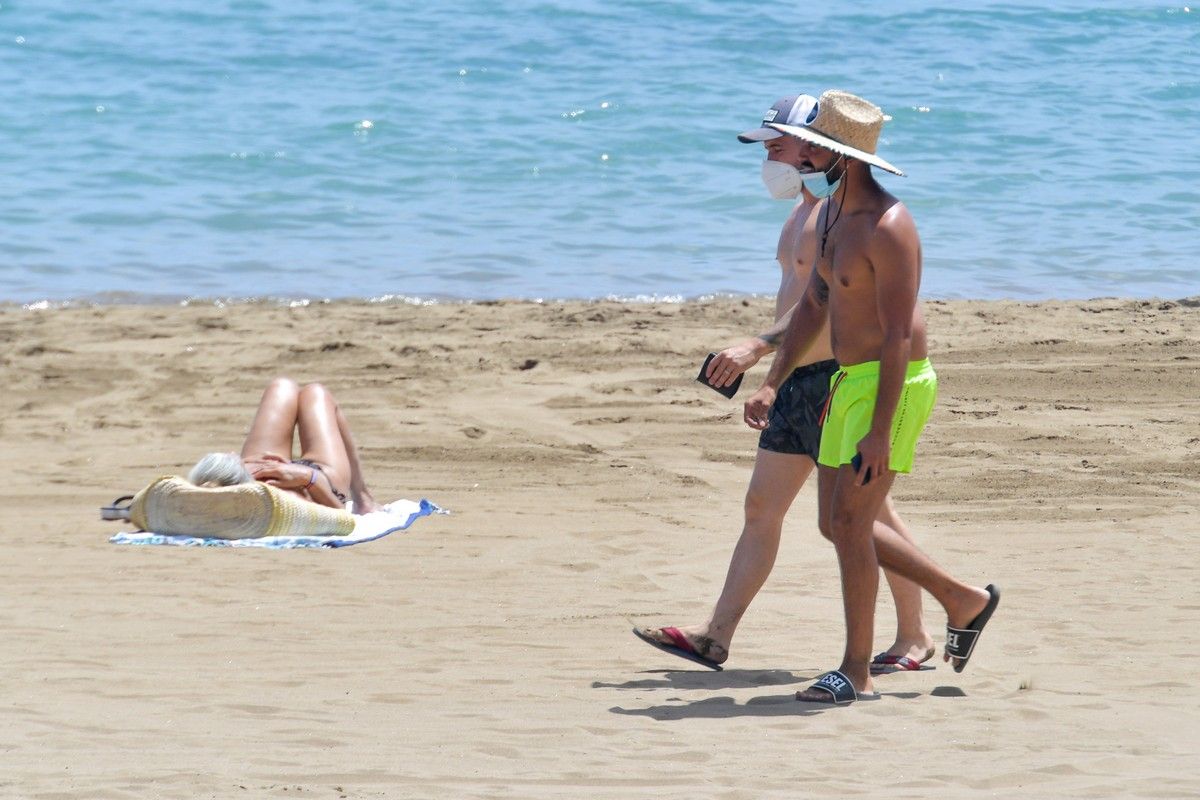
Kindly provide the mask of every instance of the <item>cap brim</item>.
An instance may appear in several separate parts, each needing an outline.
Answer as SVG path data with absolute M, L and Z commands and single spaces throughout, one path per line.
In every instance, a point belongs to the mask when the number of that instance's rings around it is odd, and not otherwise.
M 764 126 L 759 128 L 744 132 L 737 136 L 738 140 L 743 143 L 750 143 L 766 141 L 781 137 L 783 134 L 778 131 L 768 128 Z
M 843 144 L 814 131 L 807 127 L 787 125 L 780 123 L 768 123 L 769 126 L 785 134 L 791 135 L 819 146 L 848 156 L 880 168 L 884 170 L 900 176 L 905 176 L 904 172 L 880 157 Z

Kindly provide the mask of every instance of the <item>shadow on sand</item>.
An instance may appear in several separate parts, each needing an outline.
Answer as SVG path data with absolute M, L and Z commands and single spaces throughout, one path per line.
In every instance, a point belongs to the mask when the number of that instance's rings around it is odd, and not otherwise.
M 614 706 L 608 710 L 615 714 L 647 717 L 661 721 L 688 719 L 723 719 L 752 716 L 757 717 L 809 716 L 847 707 L 800 702 L 795 700 L 796 690 L 783 693 L 756 696 L 742 703 L 729 696 L 708 697 L 693 701 L 681 701 L 677 698 L 668 698 L 677 702 L 634 708 Z M 741 670 L 729 669 L 722 672 L 661 670 L 642 672 L 650 677 L 615 683 L 596 681 L 591 684 L 596 689 L 640 690 L 717 690 L 806 684 L 820 676 L 794 673 L 788 670 Z M 927 696 L 948 698 L 965 697 L 965 692 L 955 686 L 937 686 Z M 880 690 L 881 699 L 911 700 L 926 696 L 919 692 L 892 692 Z M 859 701 L 873 706 L 873 701 Z

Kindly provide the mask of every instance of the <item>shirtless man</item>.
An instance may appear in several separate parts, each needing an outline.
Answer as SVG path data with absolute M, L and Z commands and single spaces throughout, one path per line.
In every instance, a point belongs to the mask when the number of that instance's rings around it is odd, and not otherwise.
M 634 631 L 643 640 L 671 653 L 719 670 L 726 660 L 737 625 L 772 570 L 777 555 L 784 518 L 798 492 L 815 468 L 820 438 L 819 418 L 837 362 L 833 360 L 828 325 L 824 325 L 812 346 L 804 353 L 780 390 L 779 399 L 772 408 L 770 425 L 761 435 L 754 468 L 746 496 L 744 528 L 734 551 L 721 595 L 706 622 L 685 627 L 645 628 Z M 775 199 L 801 199 L 783 226 L 776 252 L 782 275 L 776 300 L 775 325 L 770 331 L 721 351 L 710 363 L 707 375 L 713 385 L 727 386 L 776 347 L 809 280 L 816 252 L 816 212 L 821 200 L 805 187 L 804 180 L 813 176 L 825 179 L 801 153 L 803 142 L 767 126 L 774 121 L 804 124 L 816 110 L 816 99 L 806 94 L 781 98 L 766 113 L 762 127 L 738 135 L 743 144 L 761 142 L 767 153 L 762 172 L 763 182 Z M 873 670 L 889 671 L 917 669 L 934 654 L 933 640 L 923 623 L 920 588 L 903 577 L 887 573 L 897 609 L 897 634 L 893 645 L 873 659 Z M 907 538 L 909 534 L 886 496 L 878 511 L 880 521 Z
M 765 383 L 745 402 L 745 421 L 759 431 L 774 423 L 769 414 L 786 376 L 820 338 L 828 318 L 834 355 L 841 367 L 831 384 L 818 457 L 819 514 L 822 531 L 834 541 L 841 572 L 847 635 L 842 664 L 796 696 L 798 700 L 839 704 L 875 697 L 869 666 L 879 566 L 907 577 L 932 594 L 949 616 L 944 657 L 960 673 L 1000 599 L 997 587 L 976 588 L 953 578 L 897 532 L 875 521 L 897 472 L 910 472 L 916 443 L 936 399 L 937 378 L 928 359 L 925 323 L 916 301 L 922 264 L 919 237 L 909 211 L 874 179 L 870 166 L 904 174 L 874 153 L 884 117 L 877 106 L 846 92 L 828 91 L 819 98 L 817 113 L 805 125 L 771 124 L 773 128 L 802 140 L 800 152 L 834 187 L 816 219 L 817 263 L 800 302 L 805 313 L 793 315 Z

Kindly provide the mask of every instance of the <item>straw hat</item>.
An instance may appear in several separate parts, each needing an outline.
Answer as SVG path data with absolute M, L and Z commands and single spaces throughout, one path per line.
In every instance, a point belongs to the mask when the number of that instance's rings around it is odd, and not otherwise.
M 158 478 L 135 496 L 130 506 L 130 520 L 143 530 L 162 534 L 233 539 L 285 536 L 347 535 L 353 532 L 355 523 L 349 512 L 320 505 L 259 482 L 211 488 L 197 486 L 176 475 Z
M 877 142 L 884 120 L 883 112 L 879 107 L 862 98 L 840 90 L 828 90 L 818 98 L 816 114 L 809 123 L 800 126 L 778 123 L 765 123 L 782 132 L 875 166 L 903 177 L 903 172 L 875 154 Z

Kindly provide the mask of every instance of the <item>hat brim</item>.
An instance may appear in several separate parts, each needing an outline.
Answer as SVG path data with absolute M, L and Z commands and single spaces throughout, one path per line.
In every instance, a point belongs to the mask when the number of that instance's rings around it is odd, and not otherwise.
M 845 145 L 821 134 L 807 127 L 790 125 L 779 123 L 768 123 L 769 126 L 784 134 L 791 135 L 814 144 L 859 160 L 900 176 L 905 176 L 904 172 L 887 161 L 874 154 Z
M 783 133 L 764 126 L 759 128 L 741 133 L 737 137 L 740 142 L 745 143 L 752 143 L 765 141 L 780 138 Z

